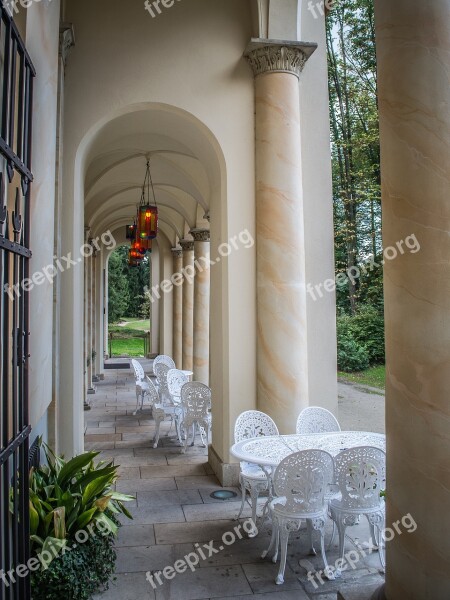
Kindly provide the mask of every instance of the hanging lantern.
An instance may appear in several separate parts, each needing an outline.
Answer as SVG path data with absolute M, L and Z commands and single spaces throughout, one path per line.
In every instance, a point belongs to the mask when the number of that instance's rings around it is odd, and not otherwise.
M 137 227 L 136 222 L 131 225 L 126 226 L 126 239 L 134 241 L 136 238 Z
M 139 240 L 151 240 L 157 238 L 158 228 L 158 211 L 157 207 L 147 204 L 145 205 L 140 205 L 139 210 Z
M 141 200 L 138 211 L 138 236 L 139 240 L 151 240 L 157 238 L 158 228 L 158 209 L 156 203 L 156 199 L 153 182 L 150 169 L 150 162 L 147 160 L 146 173 L 142 189 Z M 153 205 L 150 201 L 150 188 L 151 188 L 153 200 Z

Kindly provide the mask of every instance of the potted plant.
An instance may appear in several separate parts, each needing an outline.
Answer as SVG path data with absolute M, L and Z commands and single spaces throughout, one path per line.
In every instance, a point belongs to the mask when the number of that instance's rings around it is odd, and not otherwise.
M 89 600 L 100 587 L 108 585 L 109 578 L 114 571 L 116 556 L 113 543 L 120 526 L 116 516 L 123 514 L 132 519 L 124 504 L 135 498 L 114 491 L 118 466 L 106 462 L 93 463 L 99 452 L 87 452 L 68 461 L 55 455 L 48 447 L 44 445 L 47 464 L 30 471 L 30 510 L 31 556 L 39 561 L 39 568 L 34 570 L 31 576 L 32 600 Z

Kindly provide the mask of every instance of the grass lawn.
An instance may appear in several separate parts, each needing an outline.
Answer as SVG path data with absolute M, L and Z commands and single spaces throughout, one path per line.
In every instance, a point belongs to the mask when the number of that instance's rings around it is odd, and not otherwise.
M 126 328 L 136 331 L 150 331 L 150 320 L 145 318 L 145 320 L 133 318 L 128 318 L 124 317 L 121 322 L 126 322 Z
M 116 324 L 109 324 L 109 331 L 113 339 L 108 341 L 108 352 L 111 343 L 111 356 L 117 356 L 144 357 L 144 338 L 148 337 L 148 333 L 150 328 L 150 321 L 140 319 L 124 317 L 121 321 L 125 325 Z
M 364 371 L 353 373 L 338 372 L 338 376 L 340 380 L 361 384 L 385 390 L 385 365 L 379 365 L 381 366 L 372 367 Z
M 112 356 L 120 356 L 124 355 L 132 357 L 144 357 L 144 338 L 129 338 L 127 339 L 113 339 L 111 344 Z

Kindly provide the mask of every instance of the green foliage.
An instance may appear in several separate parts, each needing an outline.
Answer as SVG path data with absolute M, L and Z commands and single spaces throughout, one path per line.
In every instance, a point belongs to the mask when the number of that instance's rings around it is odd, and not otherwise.
M 108 299 L 108 310 L 110 322 L 117 322 L 127 311 L 129 303 L 129 295 L 128 284 L 125 272 L 125 267 L 123 255 L 120 248 L 111 254 L 108 264 L 108 284 L 109 288 Z
M 89 600 L 98 589 L 103 586 L 107 587 L 109 579 L 115 570 L 116 553 L 114 549 L 114 535 L 96 535 L 91 537 L 84 543 L 58 557 L 50 565 L 48 569 L 35 572 L 31 574 L 31 581 L 33 600 Z
M 360 344 L 364 346 L 368 354 L 370 364 L 383 364 L 385 359 L 384 318 L 375 308 L 369 305 L 359 307 L 357 314 L 351 318 L 352 323 L 351 327 L 354 339 Z
M 109 260 L 108 282 L 109 288 L 109 319 L 111 323 L 118 322 L 124 315 L 137 318 L 141 316 L 140 313 L 144 298 L 145 290 L 149 287 L 150 281 L 150 272 L 151 262 L 147 257 L 139 267 L 130 267 L 128 264 L 128 247 L 121 246 L 112 253 Z
M 359 343 L 354 339 L 351 324 L 351 317 L 346 315 L 338 318 L 337 330 L 338 348 L 337 352 L 338 358 L 338 369 L 345 372 L 350 372 L 361 371 L 365 369 L 369 366 L 369 356 L 364 346 Z
M 385 358 L 384 335 L 384 320 L 382 314 L 369 304 L 359 308 L 355 315 L 342 314 L 337 320 L 338 356 L 338 369 L 345 372 L 363 371 L 370 365 L 383 363 Z
M 99 523 L 114 535 L 117 533 L 117 526 L 110 516 L 122 513 L 132 518 L 123 503 L 134 498 L 118 493 L 113 489 L 118 476 L 117 471 L 118 467 L 110 463 L 101 462 L 93 464 L 98 452 L 87 452 L 68 461 L 55 455 L 47 446 L 43 445 L 48 464 L 30 471 L 30 515 L 31 549 L 32 555 L 39 555 L 51 543 L 62 549 L 66 545 L 71 546 L 77 533 L 87 527 L 91 523 Z

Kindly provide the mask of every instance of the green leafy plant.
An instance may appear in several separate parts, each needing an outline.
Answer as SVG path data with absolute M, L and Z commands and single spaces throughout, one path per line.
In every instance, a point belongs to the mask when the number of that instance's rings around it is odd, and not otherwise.
M 104 529 L 108 529 L 115 536 L 118 530 L 117 522 L 110 515 L 124 514 L 131 519 L 131 515 L 125 507 L 124 502 L 131 501 L 133 497 L 118 493 L 113 488 L 118 476 L 117 472 L 118 466 L 104 462 L 94 463 L 94 459 L 98 456 L 98 452 L 87 452 L 68 461 L 55 455 L 48 446 L 44 445 L 47 464 L 31 470 L 30 477 L 30 514 L 31 548 L 32 552 L 38 553 L 51 543 L 62 548 L 74 539 L 75 534 L 79 531 L 87 528 L 91 522 L 101 523 Z
M 114 490 L 118 466 L 103 461 L 94 464 L 99 452 L 88 452 L 67 461 L 62 457 L 56 456 L 48 446 L 43 445 L 47 463 L 30 471 L 30 509 L 31 555 L 38 558 L 46 556 L 45 561 L 41 560 L 42 569 L 32 574 L 31 581 L 34 600 L 58 600 L 63 597 L 73 600 L 88 600 L 100 585 L 106 585 L 114 569 L 116 555 L 113 547 L 119 524 L 117 517 L 121 514 L 133 518 L 123 503 L 133 500 L 132 496 L 121 494 Z M 80 532 L 85 533 L 81 541 Z
M 60 600 L 64 598 L 71 600 L 90 600 L 94 594 L 102 587 L 107 587 L 111 575 L 114 571 L 116 558 L 116 553 L 114 549 L 114 536 L 97 536 L 90 537 L 84 544 L 78 546 L 76 550 L 64 553 L 51 563 L 50 568 L 32 573 L 31 580 L 33 600 Z

